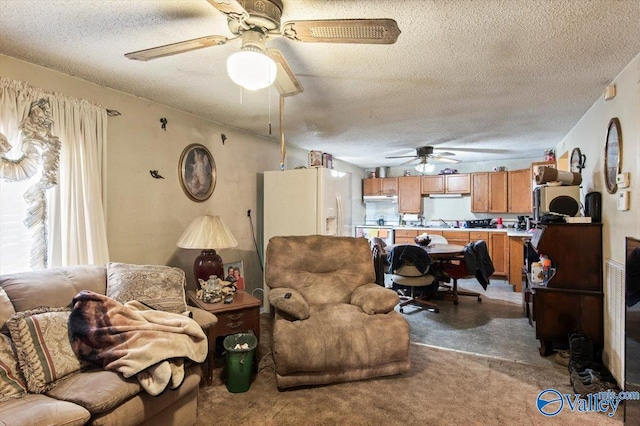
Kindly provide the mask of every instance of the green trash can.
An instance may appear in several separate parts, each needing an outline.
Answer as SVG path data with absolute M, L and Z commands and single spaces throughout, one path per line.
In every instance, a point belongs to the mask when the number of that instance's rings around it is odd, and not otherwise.
M 253 369 L 253 362 L 254 354 L 258 341 L 254 334 L 248 333 L 239 333 L 231 335 L 225 337 L 223 343 L 226 354 L 227 376 L 226 386 L 229 392 L 236 393 L 246 392 L 250 386 L 250 379 Z

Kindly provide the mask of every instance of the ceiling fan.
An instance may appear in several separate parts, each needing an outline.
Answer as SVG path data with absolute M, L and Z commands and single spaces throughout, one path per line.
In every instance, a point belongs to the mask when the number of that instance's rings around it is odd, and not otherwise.
M 433 171 L 435 167 L 433 163 L 428 160 L 454 164 L 460 163 L 460 161 L 449 157 L 456 154 L 449 152 L 441 152 L 434 154 L 434 146 L 424 146 L 416 149 L 416 155 L 402 156 L 389 156 L 384 158 L 390 159 L 397 158 L 411 158 L 400 165 L 407 165 L 419 160 L 420 161 L 415 167 L 417 171 L 424 173 Z
M 442 152 L 434 153 L 434 146 L 424 146 L 416 149 L 416 155 L 394 156 L 389 156 L 384 158 L 390 159 L 397 158 L 410 158 L 410 160 L 404 162 L 402 165 L 409 164 L 419 160 L 422 162 L 426 162 L 430 159 L 435 161 L 455 164 L 460 163 L 460 161 L 452 158 L 447 158 L 456 154 L 449 152 Z
M 228 72 L 233 81 L 251 90 L 267 87 L 273 83 L 282 96 L 292 96 L 304 90 L 281 52 L 272 48 L 267 49 L 265 44 L 268 39 L 282 36 L 290 40 L 306 42 L 375 44 L 394 44 L 401 33 L 394 19 L 351 19 L 287 21 L 282 26 L 280 21 L 283 8 L 283 0 L 206 0 L 214 7 L 227 16 L 229 29 L 234 36 L 230 38 L 220 35 L 212 35 L 124 54 L 129 59 L 145 61 L 186 52 L 206 47 L 222 45 L 241 37 L 241 52 L 231 55 L 227 63 Z M 266 72 L 262 72 L 262 78 L 250 87 L 239 83 L 242 75 L 258 69 L 261 65 L 243 65 L 239 56 L 252 57 L 261 61 Z

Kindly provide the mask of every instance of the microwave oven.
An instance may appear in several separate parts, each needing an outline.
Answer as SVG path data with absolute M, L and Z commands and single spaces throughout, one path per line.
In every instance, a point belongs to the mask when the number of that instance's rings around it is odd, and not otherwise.
M 551 186 L 543 185 L 535 188 L 533 192 L 533 212 L 534 218 L 537 222 L 545 214 L 553 213 L 573 217 L 578 215 L 580 210 L 580 188 L 578 185 L 566 186 Z

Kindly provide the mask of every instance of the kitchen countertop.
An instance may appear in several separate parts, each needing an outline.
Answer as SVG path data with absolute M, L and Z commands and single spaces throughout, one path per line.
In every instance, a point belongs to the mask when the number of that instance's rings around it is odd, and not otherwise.
M 512 228 L 504 228 L 500 229 L 494 228 L 455 228 L 433 227 L 407 226 L 393 226 L 393 229 L 408 229 L 422 231 L 427 233 L 431 230 L 440 231 L 463 231 L 467 232 L 471 231 L 490 232 L 506 232 L 509 237 L 520 237 L 524 238 L 531 237 L 532 233 L 525 231 L 519 231 Z

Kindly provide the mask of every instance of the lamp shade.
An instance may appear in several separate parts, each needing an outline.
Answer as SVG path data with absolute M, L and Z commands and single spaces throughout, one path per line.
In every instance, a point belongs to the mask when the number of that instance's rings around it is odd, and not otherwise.
M 198 217 L 187 227 L 177 242 L 177 246 L 186 249 L 202 249 L 201 254 L 195 259 L 194 266 L 194 274 L 196 281 L 199 279 L 208 280 L 210 276 L 214 275 L 222 279 L 223 276 L 223 263 L 221 257 L 216 253 L 216 249 L 232 248 L 238 245 L 237 241 L 220 217 L 215 215 L 207 214 Z
M 227 69 L 229 76 L 233 82 L 248 90 L 257 90 L 265 88 L 271 85 L 275 80 L 277 71 L 277 67 L 275 61 L 266 55 L 260 52 L 249 50 L 242 50 L 231 55 L 227 61 Z
M 189 249 L 220 249 L 236 247 L 239 244 L 229 229 L 219 216 L 207 214 L 196 217 L 185 230 L 177 242 L 178 247 Z

